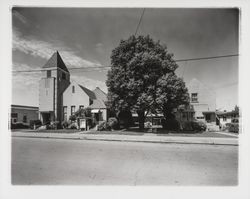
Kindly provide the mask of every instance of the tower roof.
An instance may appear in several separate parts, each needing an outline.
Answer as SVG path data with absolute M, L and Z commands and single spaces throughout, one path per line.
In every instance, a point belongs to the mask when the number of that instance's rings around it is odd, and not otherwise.
M 67 72 L 69 72 L 59 53 L 60 52 L 56 51 L 47 62 L 42 68 L 48 68 L 57 67 L 62 69 L 63 70 Z

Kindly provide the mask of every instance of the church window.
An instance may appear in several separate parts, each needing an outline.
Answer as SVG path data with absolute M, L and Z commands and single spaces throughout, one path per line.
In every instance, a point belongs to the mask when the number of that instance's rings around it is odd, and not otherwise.
M 198 102 L 198 93 L 191 93 L 191 102 Z
M 65 80 L 66 80 L 66 74 L 64 73 L 62 73 L 62 79 Z
M 51 76 L 51 70 L 47 70 L 47 78 L 50 78 Z

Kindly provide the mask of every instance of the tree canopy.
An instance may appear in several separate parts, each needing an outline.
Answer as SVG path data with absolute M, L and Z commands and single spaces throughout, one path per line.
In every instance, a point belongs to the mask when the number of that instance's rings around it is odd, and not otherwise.
M 182 90 L 186 92 L 184 83 L 180 78 L 178 79 L 174 73 L 178 66 L 173 58 L 173 54 L 169 53 L 165 45 L 161 45 L 159 41 L 156 42 L 148 36 L 132 36 L 125 40 L 121 40 L 120 44 L 112 51 L 111 58 L 111 70 L 108 71 L 108 75 L 106 83 L 108 88 L 108 96 L 110 107 L 118 111 L 127 111 L 129 110 L 138 113 L 140 128 L 143 128 L 145 113 L 146 112 L 155 110 L 157 107 L 170 105 L 173 107 L 175 101 L 180 101 L 185 98 L 181 94 Z M 172 96 L 163 92 L 168 91 L 173 92 Z M 175 91 L 174 87 L 179 88 Z M 176 95 L 176 99 L 174 99 L 174 95 Z M 163 100 L 164 97 L 168 97 L 167 98 Z M 169 100 L 172 100 L 171 104 Z

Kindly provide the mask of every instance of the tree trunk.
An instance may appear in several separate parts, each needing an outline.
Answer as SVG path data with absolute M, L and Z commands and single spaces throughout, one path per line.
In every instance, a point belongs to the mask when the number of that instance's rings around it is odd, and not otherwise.
M 142 130 L 144 129 L 145 115 L 144 111 L 137 111 L 139 124 L 139 129 Z

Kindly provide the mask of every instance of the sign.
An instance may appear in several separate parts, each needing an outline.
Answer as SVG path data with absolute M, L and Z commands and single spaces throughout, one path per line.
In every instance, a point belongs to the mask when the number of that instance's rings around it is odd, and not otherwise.
M 86 129 L 86 119 L 80 119 L 80 129 Z

